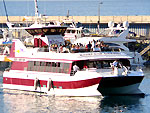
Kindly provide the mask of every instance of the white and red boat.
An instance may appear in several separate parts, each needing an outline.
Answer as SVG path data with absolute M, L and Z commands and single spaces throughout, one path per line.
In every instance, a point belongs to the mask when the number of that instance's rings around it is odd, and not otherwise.
M 6 58 L 12 61 L 10 68 L 3 72 L 3 88 L 10 89 L 30 91 L 38 92 L 42 92 L 46 93 L 50 95 L 63 96 L 89 96 L 110 95 L 122 95 L 139 94 L 143 94 L 138 88 L 144 76 L 142 70 L 131 71 L 126 68 L 130 66 L 129 60 L 131 57 L 124 54 L 120 52 L 90 52 L 70 53 L 72 52 L 65 53 L 61 53 L 57 51 L 54 51 L 49 48 L 53 44 L 63 44 L 63 35 L 67 27 L 57 26 L 45 26 L 36 28 L 30 27 L 25 29 L 27 32 L 34 36 L 34 47 L 27 47 L 18 39 L 14 39 L 10 52 L 10 55 Z M 115 60 L 117 60 L 123 65 L 119 68 L 115 68 L 113 71 L 110 64 Z M 80 69 L 76 73 L 73 71 L 73 67 L 76 63 Z

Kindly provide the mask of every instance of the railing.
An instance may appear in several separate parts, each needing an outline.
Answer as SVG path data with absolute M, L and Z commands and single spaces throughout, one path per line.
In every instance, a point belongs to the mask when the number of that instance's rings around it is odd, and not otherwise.
M 147 52 L 150 48 L 150 45 L 147 46 L 147 47 L 143 49 L 140 53 L 140 55 L 142 55 Z

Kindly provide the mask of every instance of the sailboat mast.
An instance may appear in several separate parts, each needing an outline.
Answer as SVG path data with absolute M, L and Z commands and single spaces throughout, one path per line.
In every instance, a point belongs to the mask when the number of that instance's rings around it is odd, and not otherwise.
M 38 19 L 38 9 L 37 0 L 34 0 L 35 4 L 35 23 L 37 23 Z

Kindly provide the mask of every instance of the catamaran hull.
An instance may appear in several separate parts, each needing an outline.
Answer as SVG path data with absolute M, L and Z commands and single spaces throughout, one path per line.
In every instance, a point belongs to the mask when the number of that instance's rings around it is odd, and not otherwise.
M 143 94 L 141 95 L 145 94 L 141 92 L 138 88 L 140 84 L 143 79 L 144 76 L 121 76 L 119 77 L 106 77 L 102 78 L 100 83 L 98 87 L 98 91 L 104 96 L 117 95 L 140 95 Z
M 102 96 L 115 95 L 124 95 L 139 94 L 143 94 L 138 88 L 144 76 L 125 76 L 105 77 L 87 76 L 88 77 L 82 76 L 63 76 L 58 76 L 50 74 L 46 74 L 34 73 L 31 74 L 31 71 L 30 73 L 22 72 L 7 72 L 5 71 L 3 75 L 3 88 L 10 89 L 23 90 L 27 91 L 42 92 L 49 94 L 47 95 L 64 96 L 97 96 L 104 95 Z

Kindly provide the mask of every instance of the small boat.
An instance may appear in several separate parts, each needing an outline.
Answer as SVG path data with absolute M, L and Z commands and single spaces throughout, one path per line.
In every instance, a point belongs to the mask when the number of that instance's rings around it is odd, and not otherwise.
M 43 92 L 49 95 L 64 96 L 97 96 L 104 95 L 102 96 L 113 95 L 126 95 L 143 94 L 138 88 L 144 77 L 143 73 L 141 69 L 137 70 L 129 70 L 130 64 L 129 59 L 133 58 L 121 52 L 91 52 L 93 51 L 87 52 L 88 51 L 82 52 L 78 52 L 64 51 L 62 52 L 54 48 L 53 44 L 59 46 L 63 44 L 65 45 L 63 35 L 67 27 L 51 25 L 46 27 L 44 26 L 36 28 L 31 27 L 24 29 L 29 33 L 34 36 L 34 47 L 27 47 L 18 39 L 12 39 L 13 43 L 10 50 L 10 55 L 6 58 L 12 61 L 10 68 L 4 71 L 3 76 L 3 89 L 9 89 L 20 90 L 38 92 Z M 111 67 L 114 60 L 117 60 L 121 66 L 113 68 Z

